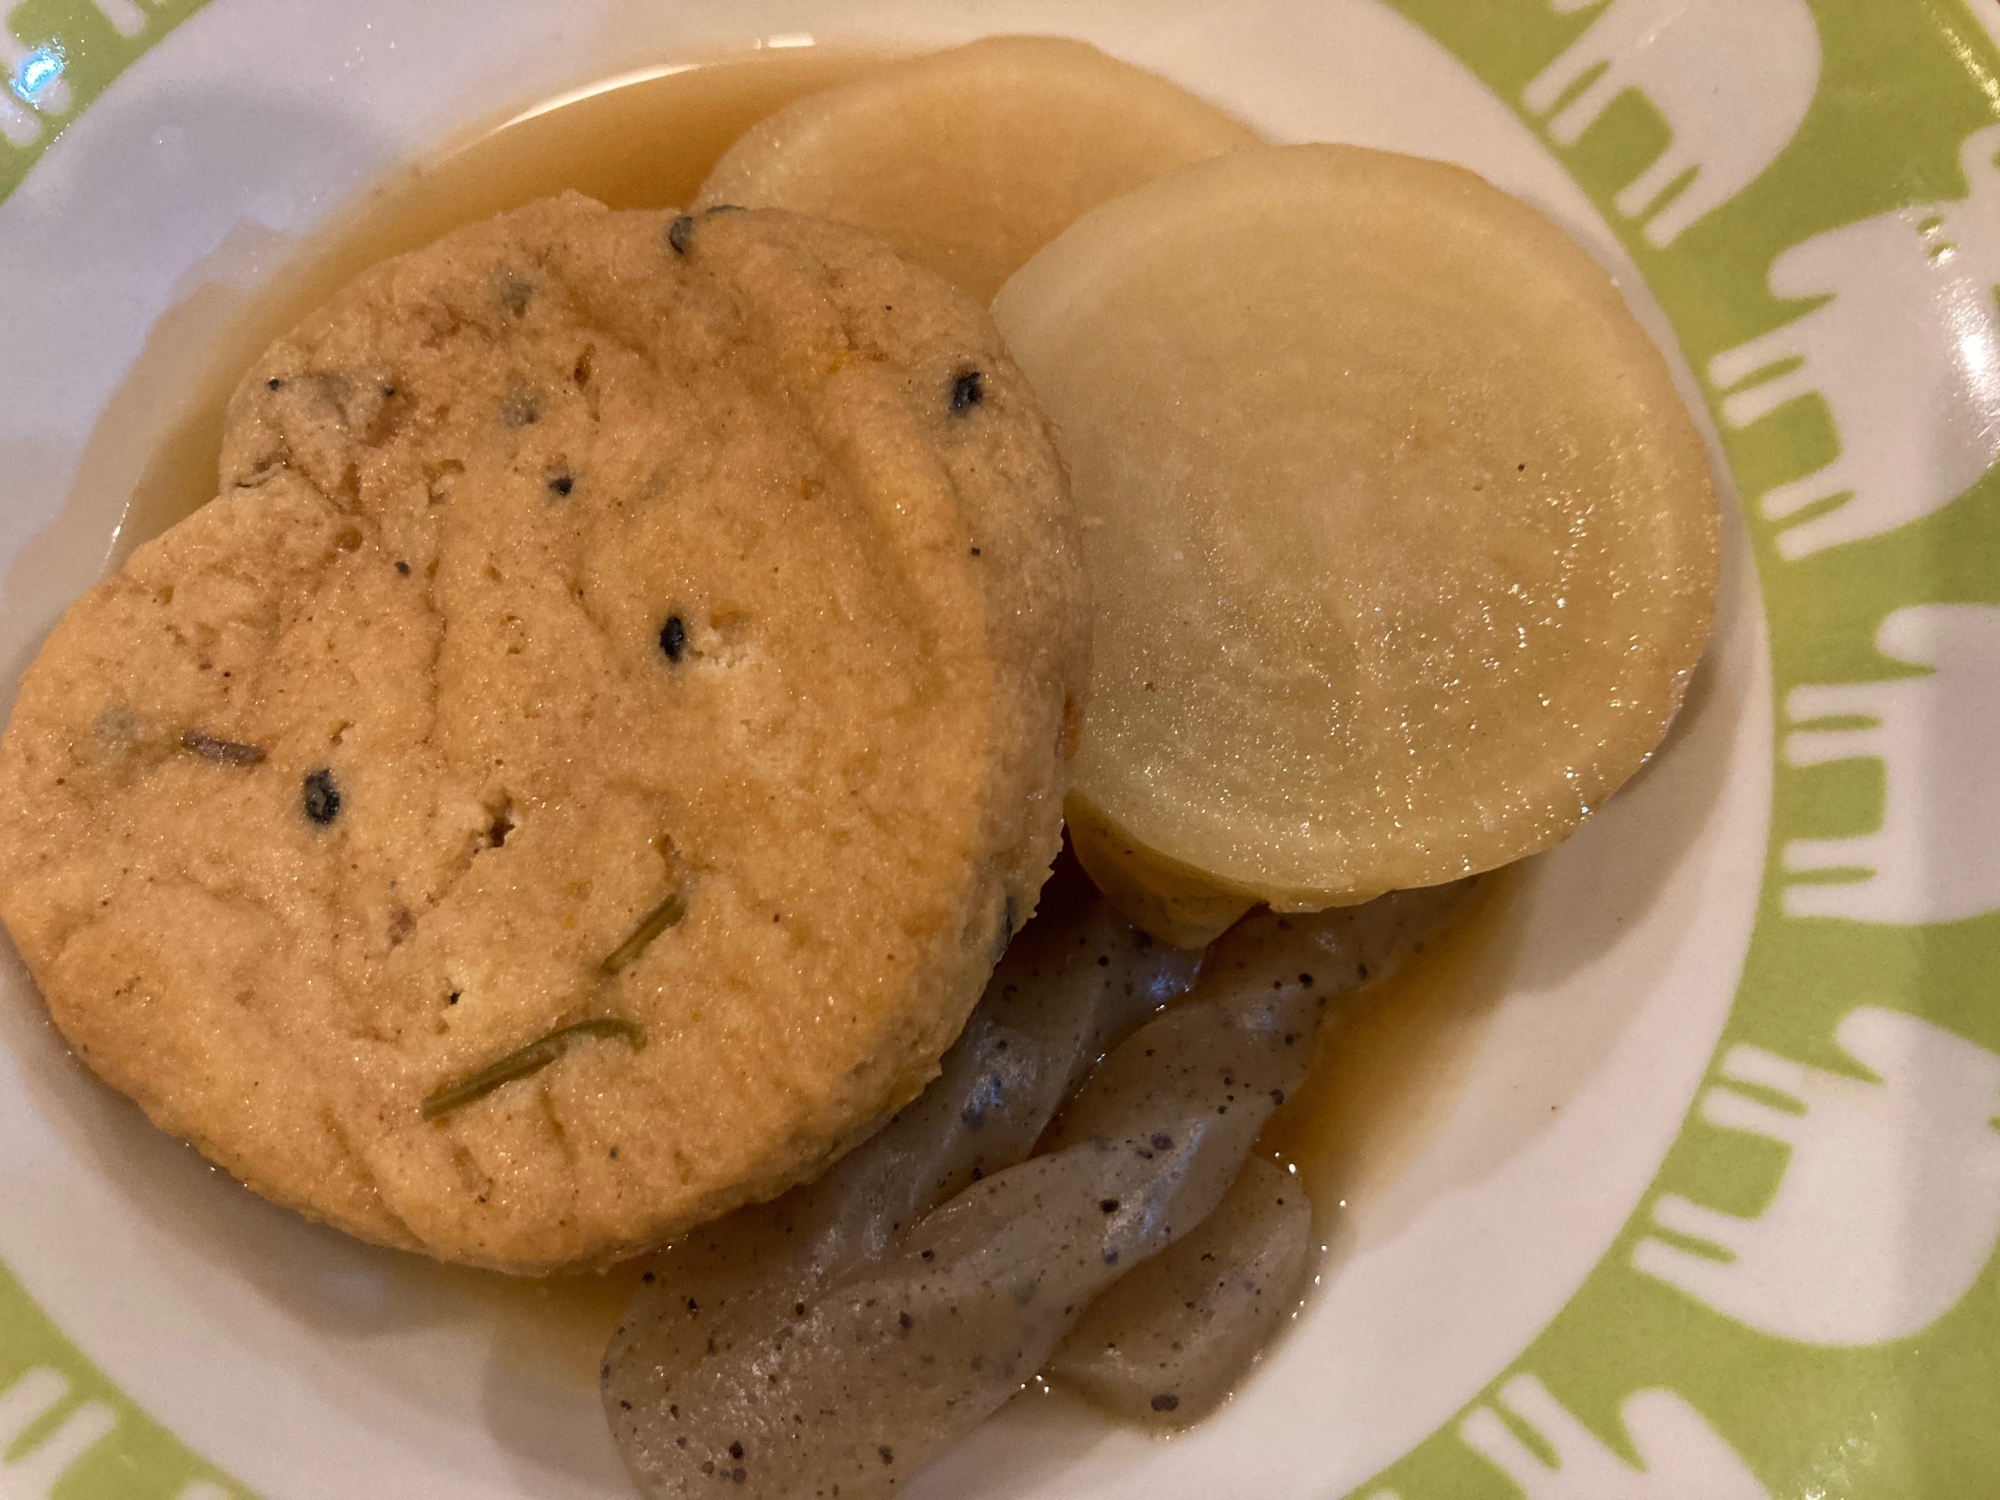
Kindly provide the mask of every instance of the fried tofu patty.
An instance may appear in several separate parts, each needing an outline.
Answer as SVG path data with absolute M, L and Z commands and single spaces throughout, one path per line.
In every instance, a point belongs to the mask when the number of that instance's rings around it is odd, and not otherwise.
M 79 1058 L 259 1193 L 371 1240 L 516 1272 L 611 1261 L 815 1173 L 931 1077 L 1012 929 L 1027 918 L 1058 841 L 1065 746 L 1087 670 L 1088 613 L 1064 474 L 1040 410 L 984 312 L 865 233 L 780 212 L 617 213 L 574 195 L 536 203 L 373 268 L 263 356 L 230 405 L 219 498 L 141 550 L 69 610 L 26 677 L 0 750 L 0 911 Z

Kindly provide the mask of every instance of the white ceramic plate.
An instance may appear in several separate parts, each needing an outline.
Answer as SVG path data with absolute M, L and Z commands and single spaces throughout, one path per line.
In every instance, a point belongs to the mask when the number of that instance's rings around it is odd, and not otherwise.
M 10 687 L 57 613 L 105 566 L 131 489 L 221 349 L 228 314 L 355 194 L 515 110 L 595 81 L 762 44 L 943 45 L 998 31 L 1068 32 L 1182 81 L 1277 139 L 1349 140 L 1460 161 L 1547 211 L 1610 266 L 1708 431 L 1729 519 L 1718 635 L 1668 753 L 1557 852 L 1531 863 L 1402 1023 L 1370 1027 L 1360 1057 L 1403 1066 L 1339 1143 L 1323 1286 L 1235 1402 L 1172 1444 L 1110 1427 L 1058 1399 L 1026 1395 L 909 1488 L 912 1496 L 1208 1496 L 1724 1500 L 1761 1495 L 1956 1499 L 2000 1491 L 2000 1006 L 2000 789 L 1987 764 L 2000 728 L 2000 89 L 1994 0 L 1658 0 L 1320 0 L 872 3 L 394 0 L 26 0 L 0 13 L 0 195 L 0 660 Z M 631 1494 L 597 1409 L 593 1366 L 612 1291 L 503 1282 L 355 1244 L 256 1200 L 152 1128 L 69 1059 L 10 952 L 0 1002 L 0 1498 L 613 1498 Z

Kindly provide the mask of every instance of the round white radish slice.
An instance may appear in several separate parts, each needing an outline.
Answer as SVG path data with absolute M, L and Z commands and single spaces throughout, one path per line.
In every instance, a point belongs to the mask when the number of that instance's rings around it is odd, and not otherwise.
M 1096 609 L 1093 693 L 1073 774 L 1072 831 L 1080 856 L 1138 922 L 1174 941 L 1200 940 L 1209 926 L 1255 900 L 1306 910 L 1490 868 L 1554 844 L 1633 773 L 1659 743 L 1711 627 L 1719 522 L 1705 451 L 1664 363 L 1606 273 L 1553 223 L 1466 170 L 1347 146 L 1255 148 L 1179 171 L 1091 212 L 1037 255 L 996 298 L 994 316 L 1058 426 L 1083 521 Z
M 747 132 L 721 159 L 701 189 L 696 206 L 778 207 L 838 219 L 873 231 L 983 303 L 1021 263 L 1085 211 L 1176 168 L 1257 142 L 1251 130 L 1157 75 L 1117 61 L 1085 43 L 1054 37 L 996 37 L 885 68 L 849 84 L 796 102 Z

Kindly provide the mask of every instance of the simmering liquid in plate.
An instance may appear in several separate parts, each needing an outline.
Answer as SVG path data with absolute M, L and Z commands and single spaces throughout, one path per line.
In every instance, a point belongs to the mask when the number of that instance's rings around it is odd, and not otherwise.
M 578 190 L 615 208 L 658 208 L 688 203 L 717 158 L 744 130 L 794 99 L 850 80 L 887 60 L 880 54 L 815 48 L 754 53 L 726 61 L 648 71 L 568 93 L 519 113 L 432 161 L 397 173 L 290 259 L 265 286 L 219 321 L 199 290 L 162 317 L 84 451 L 73 501 L 93 485 L 128 483 L 131 491 L 108 556 L 111 566 L 214 496 L 225 405 L 242 372 L 264 348 L 364 268 L 465 224 L 565 190 Z M 1261 1145 L 1297 1169 L 1313 1200 L 1322 1240 L 1339 1240 L 1342 1209 L 1392 1176 L 1426 1138 L 1475 1048 L 1505 970 L 1486 961 L 1504 951 L 1511 875 L 1484 877 L 1451 928 L 1388 981 L 1353 999 L 1356 1016 L 1338 1031 L 1307 1088 L 1274 1121 Z M 429 1320 L 486 1326 L 493 1360 L 546 1381 L 595 1388 L 598 1358 L 639 1273 L 636 1268 L 523 1281 L 382 1250 L 382 1274 L 400 1298 L 429 1309 Z M 188 380 L 190 344 L 199 349 L 199 375 Z M 161 436 L 157 413 L 178 411 Z
M 111 410 L 174 401 L 179 392 L 133 390 L 148 381 L 148 356 L 163 339 L 202 338 L 215 350 L 181 418 L 155 447 L 133 490 L 111 555 L 113 564 L 214 496 L 224 410 L 238 379 L 260 352 L 355 276 L 381 260 L 428 243 L 452 229 L 570 189 L 616 208 L 663 208 L 688 204 L 717 159 L 743 131 L 795 99 L 848 81 L 889 59 L 880 54 L 837 49 L 801 48 L 753 53 L 723 61 L 662 68 L 570 92 L 521 111 L 432 161 L 398 172 L 328 226 L 217 332 L 201 321 L 165 314 Z M 101 421 L 91 444 L 118 439 Z M 182 366 L 155 380 L 180 380 Z M 92 472 L 88 452 L 80 474 Z

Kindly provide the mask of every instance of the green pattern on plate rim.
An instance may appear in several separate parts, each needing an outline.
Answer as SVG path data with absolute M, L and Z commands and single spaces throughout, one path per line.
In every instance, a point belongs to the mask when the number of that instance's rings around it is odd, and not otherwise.
M 0 1268 L 0 1494 L 11 1500 L 233 1500 L 245 1493 L 148 1418 L 75 1350 L 11 1277 Z
M 0 94 L 0 200 L 9 195 L 68 122 L 99 95 L 128 66 L 207 0 L 23 0 L 0 8 L 0 65 L 6 75 Z
M 17 1500 L 230 1500 L 245 1493 L 134 1406 L 69 1342 L 0 1265 L 0 1495 Z M 0 200 L 10 194 L 70 120 L 105 90 L 121 72 L 206 0 L 24 0 L 0 11 L 0 67 L 4 67 L 6 89 L 0 92 Z
M 1542 129 L 1628 247 L 1706 385 L 1750 519 L 1770 628 L 1779 752 L 1765 881 L 1743 978 L 1706 1087 L 1638 1212 L 1570 1303 L 1484 1395 L 1360 1494 L 1481 1500 L 1485 1497 L 1973 1496 L 2000 1484 L 2000 1133 L 2000 1010 L 1988 985 L 2000 954 L 2000 806 L 1983 762 L 2000 722 L 2000 446 L 1991 363 L 2000 347 L 2000 135 L 1994 47 L 1967 12 L 1941 3 L 1625 0 L 1569 17 L 1538 1 L 1487 6 L 1408 0 L 1399 7 Z M 1678 84 L 1673 43 L 1706 20 L 1725 30 L 1768 119 L 1795 126 L 1773 143 L 1700 140 L 1701 121 L 1730 115 L 1708 92 L 1654 92 L 1645 70 Z M 1758 176 L 1681 228 L 1670 205 L 1642 228 L 1625 187 L 1662 154 L 1677 177 L 1704 147 Z M 1794 123 L 1765 65 L 1816 34 L 1820 63 Z M 1672 29 L 1632 50 L 1653 18 L 1679 13 Z M 1606 85 L 1575 69 L 1612 58 Z
M 1356 1495 L 1361 1500 L 1639 1500 L 1971 1495 L 2000 1476 L 2000 1014 L 1985 977 L 2000 967 L 2000 801 L 1982 761 L 2000 726 L 2000 138 L 2000 55 L 1955 0 L 1392 0 L 1545 138 L 1625 243 L 1703 381 L 1748 510 L 1769 623 L 1779 734 L 1773 817 L 1757 921 L 1734 1009 L 1690 1118 L 1636 1214 L 1568 1304 L 1486 1392 Z M 242 1493 L 115 1391 L 0 1268 L 0 1493 L 63 1500 L 219 1500 Z M 22 0 L 0 31 L 0 199 L 77 112 L 203 0 Z

